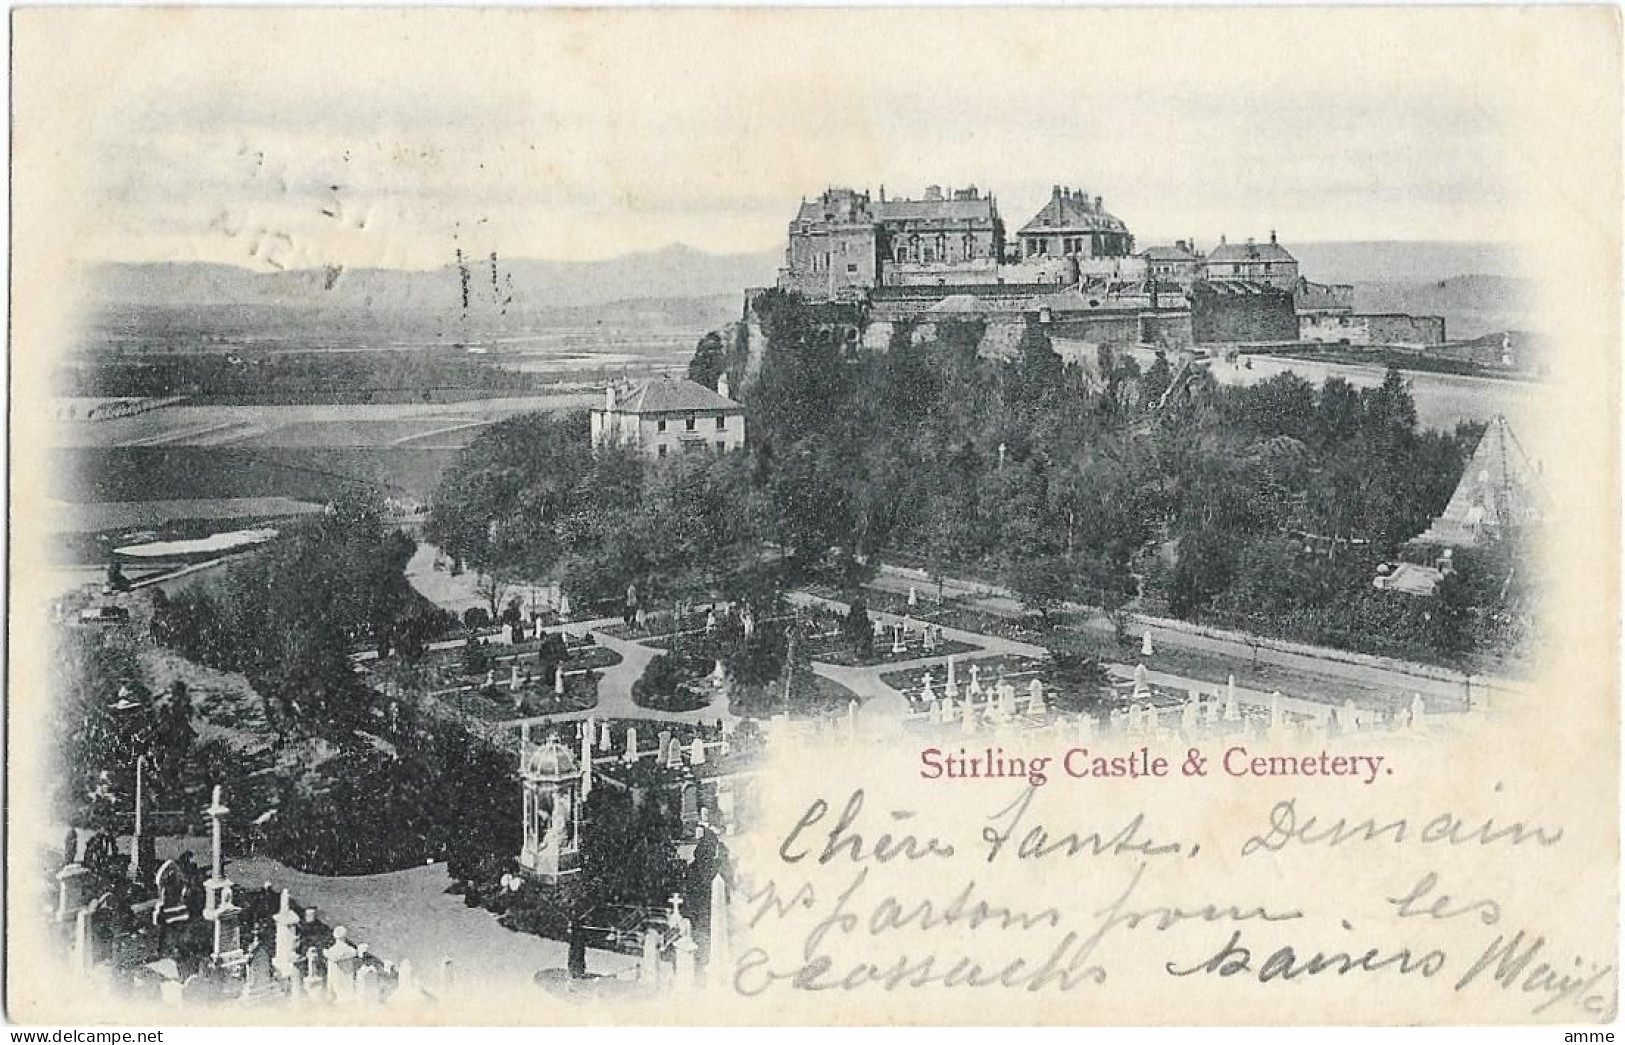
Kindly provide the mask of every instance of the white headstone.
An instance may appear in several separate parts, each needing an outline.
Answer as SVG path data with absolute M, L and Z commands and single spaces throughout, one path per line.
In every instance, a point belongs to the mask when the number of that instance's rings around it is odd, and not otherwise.
M 714 990 L 729 987 L 733 967 L 727 889 L 726 880 L 719 874 L 712 879 L 710 896 L 709 947 L 707 981 L 709 987 Z

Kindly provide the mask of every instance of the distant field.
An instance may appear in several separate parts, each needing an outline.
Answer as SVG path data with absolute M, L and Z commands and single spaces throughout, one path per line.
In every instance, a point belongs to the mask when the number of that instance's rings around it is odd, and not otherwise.
M 89 533 L 136 528 L 155 528 L 171 522 L 190 519 L 205 520 L 264 519 L 313 513 L 321 510 L 321 505 L 278 496 L 245 498 L 166 500 L 62 505 L 56 509 L 53 530 L 59 533 Z
M 493 397 L 459 402 L 368 404 L 248 405 L 178 405 L 127 418 L 96 422 L 58 422 L 53 433 L 53 444 L 60 447 L 129 447 L 235 446 L 260 448 L 383 447 L 412 444 L 442 447 L 465 446 L 482 426 L 522 413 L 582 409 L 597 401 L 595 395 L 583 391 L 559 394 Z
M 406 447 L 309 447 L 154 446 L 61 448 L 53 452 L 51 497 L 69 503 L 280 497 L 323 504 L 346 490 L 369 487 L 381 493 L 426 502 L 446 467 L 457 457 L 457 449 Z

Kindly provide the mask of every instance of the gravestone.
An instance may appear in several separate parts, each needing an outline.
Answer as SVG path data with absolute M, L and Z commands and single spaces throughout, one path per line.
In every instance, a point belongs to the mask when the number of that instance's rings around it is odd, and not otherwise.
M 87 868 L 76 862 L 65 865 L 57 872 L 58 898 L 55 919 L 60 922 L 74 921 L 86 903 L 88 892 L 91 886 L 90 874 Z
M 395 988 L 388 1000 L 394 1004 L 410 1004 L 421 1001 L 423 997 L 422 987 L 417 981 L 414 967 L 410 959 L 402 959 L 396 970 L 397 979 Z
M 380 987 L 377 967 L 367 963 L 356 972 L 355 983 L 355 998 L 358 1003 L 367 1004 L 377 1004 L 381 999 Z
M 280 893 L 280 909 L 271 917 L 275 927 L 275 951 L 272 965 L 276 972 L 286 978 L 294 978 L 297 960 L 299 914 L 292 909 L 290 893 L 285 889 Z
M 318 971 L 318 963 L 323 957 L 323 949 L 312 946 L 305 954 L 306 968 L 303 983 L 303 995 L 308 1000 L 314 1002 L 326 999 L 327 993 L 324 976 Z
M 80 910 L 76 913 L 72 952 L 73 958 L 72 965 L 75 971 L 82 976 L 89 977 L 98 962 L 99 957 L 98 950 L 99 943 L 97 917 L 101 908 L 97 905 L 93 904 Z
M 657 990 L 659 985 L 659 934 L 654 928 L 647 928 L 644 932 L 637 977 L 639 983 L 645 985 L 652 990 Z
M 355 1000 L 355 980 L 359 955 L 356 948 L 349 943 L 347 927 L 339 926 L 334 929 L 334 942 L 326 951 L 328 986 L 336 1002 L 345 1003 Z
M 256 936 L 248 949 L 244 972 L 243 1000 L 251 1001 L 263 998 L 277 991 L 277 985 L 272 973 L 272 956 Z

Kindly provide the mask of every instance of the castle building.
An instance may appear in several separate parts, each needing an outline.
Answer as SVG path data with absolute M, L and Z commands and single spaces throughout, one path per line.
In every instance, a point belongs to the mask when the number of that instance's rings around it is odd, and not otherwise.
M 816 199 L 803 201 L 795 219 L 790 223 L 785 267 L 780 274 L 779 287 L 826 300 L 855 296 L 878 285 L 949 284 L 991 282 L 1005 250 L 1005 229 L 994 198 L 973 187 L 945 192 L 933 184 L 921 199 L 887 199 L 883 186 L 878 199 L 845 187 L 828 189 Z
M 669 454 L 705 451 L 722 453 L 742 448 L 745 444 L 745 419 L 742 405 L 728 397 L 727 376 L 721 376 L 716 392 L 687 378 L 656 378 L 631 387 L 607 387 L 603 406 L 590 410 L 591 441 L 594 447 L 621 445 L 636 447 L 658 458 Z
M 1250 238 L 1243 244 L 1230 244 L 1221 236 L 1220 242 L 1206 258 L 1204 264 L 1204 278 L 1210 281 L 1248 281 L 1290 291 L 1296 290 L 1299 278 L 1299 263 L 1277 240 L 1276 234 L 1272 229 L 1268 243 L 1260 244 Z
M 1066 257 L 1084 260 L 1103 258 L 1125 258 L 1133 254 L 1133 237 L 1122 220 L 1105 211 L 1102 196 L 1089 197 L 1081 190 L 1074 190 L 1057 185 L 1053 187 L 1051 199 L 1017 234 L 1021 258 Z
M 1152 246 L 1142 252 L 1140 256 L 1144 259 L 1146 277 L 1159 283 L 1174 284 L 1182 288 L 1187 288 L 1202 276 L 1203 257 L 1193 246 L 1194 241 L 1178 240 L 1171 246 Z

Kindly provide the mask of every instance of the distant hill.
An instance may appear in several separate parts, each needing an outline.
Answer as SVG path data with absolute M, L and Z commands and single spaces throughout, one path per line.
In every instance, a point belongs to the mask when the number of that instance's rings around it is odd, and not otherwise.
M 1363 283 L 1437 281 L 1455 277 L 1481 275 L 1511 277 L 1520 275 L 1514 252 L 1504 245 L 1489 243 L 1422 241 L 1370 241 L 1366 242 L 1289 242 L 1284 244 L 1299 262 L 1301 273 L 1311 280 L 1328 283 Z
M 211 307 L 273 305 L 374 312 L 462 310 L 463 275 L 454 265 L 427 271 L 337 268 L 260 272 L 229 265 L 205 263 L 111 263 L 98 266 L 90 273 L 90 297 L 99 306 Z M 778 253 L 720 255 L 679 245 L 598 262 L 507 259 L 470 261 L 466 268 L 470 311 L 485 316 L 505 305 L 510 315 L 634 300 L 738 296 L 745 287 L 772 285 L 780 259 Z
M 577 324 L 672 327 L 704 331 L 738 317 L 744 288 L 773 285 L 780 253 L 715 254 L 677 245 L 593 263 L 514 258 L 472 261 L 466 267 L 469 308 L 463 309 L 464 274 L 454 266 L 425 271 L 338 268 L 269 272 L 209 263 L 115 263 L 98 266 L 89 277 L 91 297 L 104 316 L 120 316 L 119 326 L 172 333 L 180 329 L 245 331 L 265 327 L 273 316 L 296 327 L 326 323 L 358 329 L 433 331 L 440 340 L 457 340 L 473 333 Z M 1393 311 L 1444 315 L 1452 338 L 1533 326 L 1522 306 L 1522 286 L 1509 250 L 1493 243 L 1375 242 L 1286 243 L 1310 280 L 1356 285 L 1356 304 L 1362 311 Z
M 1494 275 L 1464 275 L 1428 281 L 1376 281 L 1355 283 L 1355 308 L 1363 312 L 1395 312 L 1443 316 L 1446 321 L 1446 334 L 1451 340 L 1475 338 L 1482 335 L 1512 330 L 1527 330 L 1533 326 L 1528 303 L 1528 284 L 1526 280 Z

